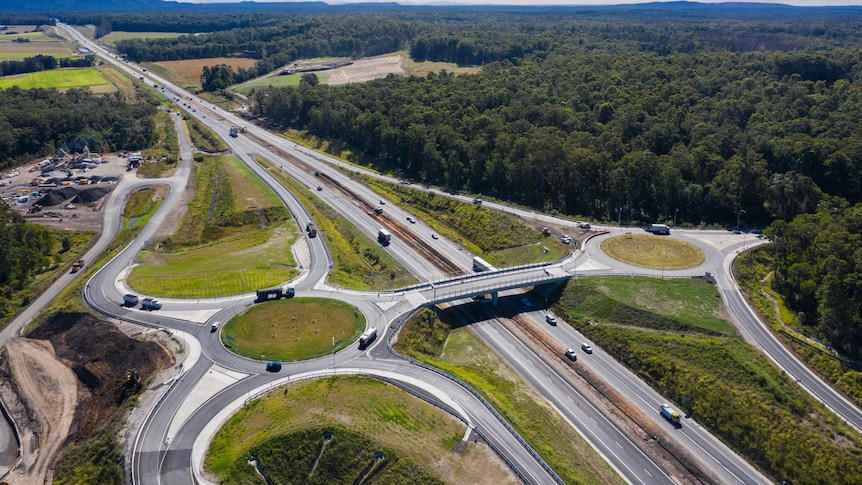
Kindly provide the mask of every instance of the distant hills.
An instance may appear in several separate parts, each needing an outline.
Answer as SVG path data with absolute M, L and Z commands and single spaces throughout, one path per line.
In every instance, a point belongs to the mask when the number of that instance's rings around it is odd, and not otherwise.
M 331 5 L 319 1 L 297 2 L 260 2 L 210 3 L 202 4 L 155 0 L 31 0 L 24 2 L 7 2 L 0 10 L 0 23 L 4 14 L 25 13 L 46 13 L 50 14 L 95 12 L 114 13 L 127 13 L 160 11 L 202 13 L 260 12 L 283 13 L 399 10 L 410 11 L 433 10 L 487 11 L 531 14 L 552 13 L 574 14 L 588 18 L 628 18 L 635 16 L 644 20 L 657 20 L 671 18 L 711 19 L 770 20 L 837 18 L 844 20 L 862 16 L 862 7 L 797 7 L 775 3 L 751 3 L 729 2 L 725 3 L 661 2 L 630 5 L 586 6 L 519 6 L 503 5 L 497 6 L 479 5 L 403 5 L 396 3 L 358 3 Z

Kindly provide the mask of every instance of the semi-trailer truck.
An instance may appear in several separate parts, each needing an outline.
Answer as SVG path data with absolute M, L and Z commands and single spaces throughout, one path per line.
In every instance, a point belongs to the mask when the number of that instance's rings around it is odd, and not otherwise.
M 472 263 L 472 268 L 474 272 L 494 271 L 497 269 L 481 258 L 477 257 L 474 257 Z
M 670 229 L 668 225 L 662 224 L 651 224 L 647 229 L 647 231 L 657 235 L 670 235 Z
M 372 327 L 372 328 L 368 330 L 361 335 L 359 340 L 359 344 L 360 348 L 364 348 L 368 346 L 372 342 L 376 339 L 377 333 L 376 327 Z

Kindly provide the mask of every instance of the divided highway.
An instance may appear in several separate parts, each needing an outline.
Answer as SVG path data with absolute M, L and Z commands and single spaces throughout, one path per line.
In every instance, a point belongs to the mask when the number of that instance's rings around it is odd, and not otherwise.
M 117 282 L 148 238 L 174 206 L 187 179 L 191 162 L 191 149 L 181 135 L 182 160 L 180 172 L 171 179 L 120 184 L 105 206 L 106 227 L 100 242 L 102 249 L 117 232 L 124 195 L 137 185 L 163 183 L 170 185 L 170 195 L 138 239 L 91 278 L 84 293 L 88 304 L 106 314 L 123 319 L 185 332 L 201 343 L 201 357 L 170 387 L 141 429 L 133 467 L 135 483 L 196 483 L 193 449 L 213 414 L 258 388 L 264 388 L 280 377 L 329 369 L 363 369 L 403 378 L 402 386 L 409 388 L 415 378 L 457 402 L 463 410 L 462 420 L 480 433 L 526 482 L 544 484 L 560 480 L 487 405 L 470 390 L 440 373 L 409 363 L 390 354 L 385 345 L 392 330 L 390 323 L 398 323 L 416 306 L 439 300 L 444 295 L 437 286 L 425 286 L 414 291 L 374 293 L 340 291 L 335 295 L 325 281 L 332 262 L 322 238 L 306 239 L 312 263 L 295 284 L 302 295 L 335 297 L 358 306 L 365 314 L 370 326 L 376 326 L 382 334 L 372 349 L 361 353 L 353 346 L 332 357 L 285 365 L 281 376 L 262 373 L 264 364 L 229 353 L 209 330 L 206 318 L 195 320 L 189 316 L 207 314 L 210 321 L 223 321 L 252 303 L 253 295 L 203 301 L 163 301 L 165 312 L 151 315 L 121 307 L 122 286 Z M 574 406 L 586 401 L 536 355 L 492 319 L 484 318 L 475 324 L 476 332 L 568 419 L 621 474 L 632 483 L 674 483 L 674 479 L 592 406 Z M 257 127 L 248 126 L 253 136 L 228 137 L 229 124 L 242 125 L 245 121 L 209 105 L 160 78 L 122 62 L 72 29 L 61 24 L 69 33 L 100 56 L 136 77 L 143 75 L 166 90 L 168 97 L 184 99 L 196 108 L 190 113 L 223 137 L 235 153 L 276 191 L 302 228 L 312 217 L 276 179 L 254 161 L 254 155 L 265 157 L 311 189 L 322 183 L 312 172 L 299 170 L 283 157 L 283 153 L 319 170 L 368 204 L 379 204 L 378 196 L 341 170 L 359 170 L 304 150 Z M 719 289 L 735 316 L 759 347 L 811 392 L 849 422 L 862 430 L 862 414 L 804 367 L 764 329 L 739 294 L 726 265 L 734 246 L 720 249 L 698 243 L 708 254 L 708 263 L 696 270 L 716 273 Z M 558 265 L 467 279 L 454 290 L 463 296 L 550 275 L 551 270 L 560 277 L 600 272 L 621 274 L 652 273 L 605 260 L 589 250 Z M 722 483 L 763 483 L 768 480 L 703 429 L 687 420 L 675 435 Z M 657 405 L 664 399 L 599 350 L 585 361 L 641 410 L 656 416 Z M 179 408 L 198 382 L 215 364 L 249 375 L 210 398 L 183 423 L 174 437 L 167 434 Z M 357 204 L 323 185 L 322 197 L 372 238 L 380 225 Z M 436 280 L 447 276 L 407 245 L 395 243 L 387 250 L 421 280 Z M 455 242 L 440 239 L 439 247 L 468 273 L 472 256 Z M 582 337 L 565 324 L 551 331 L 552 336 L 566 346 L 577 347 Z M 421 224 L 403 224 L 421 238 L 430 238 L 431 229 Z M 410 214 L 388 203 L 384 211 L 403 222 Z M 610 270 L 577 269 L 592 257 Z M 665 272 L 662 276 L 691 276 L 690 272 Z M 17 330 L 10 324 L 0 335 L 7 337 Z M 521 211 L 486 203 L 490 207 L 517 213 Z M 86 258 L 94 261 L 98 246 Z M 551 218 L 524 212 L 527 217 Z M 28 320 L 22 315 L 18 328 Z

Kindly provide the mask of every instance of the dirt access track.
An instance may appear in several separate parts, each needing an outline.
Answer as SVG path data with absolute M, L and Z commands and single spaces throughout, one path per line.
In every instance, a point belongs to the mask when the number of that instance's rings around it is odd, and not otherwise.
M 165 348 L 155 341 L 133 339 L 122 332 L 113 324 L 82 313 L 57 313 L 25 338 L 10 339 L 5 348 L 6 358 L 0 360 L 11 382 L 0 382 L 0 393 L 19 429 L 22 443 L 22 462 L 8 477 L 12 484 L 39 485 L 53 481 L 52 466 L 67 443 L 85 440 L 97 434 L 122 409 L 126 400 L 141 391 L 142 383 L 148 382 L 155 374 L 173 363 L 173 358 Z M 95 335 L 99 345 L 93 345 Z

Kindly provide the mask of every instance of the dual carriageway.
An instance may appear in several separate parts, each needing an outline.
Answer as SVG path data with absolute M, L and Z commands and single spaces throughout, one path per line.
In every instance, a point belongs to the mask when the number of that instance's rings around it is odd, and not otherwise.
M 357 306 L 382 333 L 375 343 L 363 352 L 351 347 L 325 359 L 285 364 L 281 376 L 264 373 L 262 363 L 231 354 L 209 330 L 210 321 L 224 321 L 251 304 L 254 295 L 199 301 L 165 300 L 156 325 L 179 332 L 197 355 L 165 392 L 140 429 L 131 454 L 134 483 L 206 483 L 200 471 L 204 449 L 217 424 L 251 396 L 288 381 L 336 373 L 355 373 L 379 377 L 430 401 L 461 419 L 470 432 L 480 434 L 526 483 L 560 483 L 560 479 L 487 402 L 467 386 L 439 372 L 393 354 L 388 345 L 400 324 L 418 307 L 461 301 L 485 293 L 513 295 L 517 289 L 562 281 L 571 277 L 592 274 L 657 274 L 610 261 L 591 244 L 561 262 L 471 275 L 471 255 L 456 243 L 443 238 L 430 242 L 431 229 L 422 224 L 402 224 L 409 214 L 389 204 L 384 215 L 369 214 L 378 196 L 344 172 L 359 169 L 305 150 L 253 125 L 239 138 L 228 137 L 229 127 L 244 121 L 204 102 L 162 79 L 122 62 L 66 25 L 61 26 L 98 55 L 135 76 L 146 76 L 172 99 L 179 98 L 194 109 L 188 113 L 210 126 L 253 171 L 275 190 L 303 228 L 312 217 L 275 178 L 255 162 L 256 155 L 270 160 L 309 188 L 325 184 L 324 200 L 373 238 L 381 224 L 393 232 L 394 243 L 387 250 L 424 283 L 398 291 L 367 293 L 334 289 L 325 282 L 332 260 L 321 238 L 306 239 L 311 263 L 293 284 L 302 295 L 336 297 Z M 476 315 L 471 305 L 463 305 L 477 334 L 547 400 L 630 483 L 674 483 L 679 481 L 645 451 L 640 437 L 629 436 L 592 405 L 551 361 L 560 357 L 537 354 L 489 314 Z M 593 355 L 581 357 L 579 365 L 589 365 L 626 400 L 666 430 L 663 438 L 676 440 L 699 464 L 701 482 L 768 483 L 764 476 L 690 419 L 678 430 L 658 417 L 657 406 L 666 400 L 598 348 Z M 83 292 L 88 305 L 108 316 L 153 326 L 151 319 L 117 305 L 125 290 L 122 278 L 141 247 L 175 205 L 187 179 L 191 163 L 191 148 L 181 135 L 182 168 L 172 179 L 120 183 L 105 208 L 106 228 L 100 241 L 110 241 L 118 230 L 123 194 L 142 184 L 166 183 L 171 188 L 167 199 L 139 238 L 92 277 Z M 705 242 L 696 233 L 680 231 L 673 235 L 694 242 L 709 255 L 705 264 L 691 271 L 664 272 L 663 277 L 685 277 L 709 271 L 716 275 L 717 285 L 736 318 L 744 325 L 743 335 L 762 349 L 775 339 L 761 327 L 730 276 L 728 266 L 739 249 L 753 242 L 724 236 L 728 245 Z M 229 369 L 238 379 L 189 410 L 188 402 L 208 372 L 215 368 Z M 862 421 L 859 409 L 813 384 L 802 385 L 858 429 Z M 546 328 L 547 333 L 563 347 L 576 347 L 585 339 L 568 325 Z M 773 347 L 764 350 L 780 366 L 786 368 L 787 350 Z M 518 308 L 531 318 L 541 322 L 544 312 Z M 793 367 L 793 376 L 811 374 L 805 367 Z M 100 250 L 99 245 L 84 257 L 93 261 Z M 546 216 L 526 213 L 530 217 L 550 219 Z M 367 176 L 386 178 L 366 171 Z

